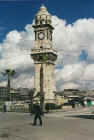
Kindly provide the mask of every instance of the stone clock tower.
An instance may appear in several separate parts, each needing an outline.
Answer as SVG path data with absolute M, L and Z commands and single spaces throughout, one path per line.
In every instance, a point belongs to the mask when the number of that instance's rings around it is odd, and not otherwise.
M 54 102 L 55 97 L 55 93 L 54 93 L 56 90 L 55 82 L 54 71 L 55 62 L 57 58 L 57 54 L 55 49 L 53 49 L 52 40 L 53 26 L 51 24 L 51 16 L 48 12 L 45 6 L 41 6 L 41 7 L 38 13 L 37 13 L 35 18 L 35 22 L 33 26 L 35 34 L 35 46 L 33 50 L 32 48 L 31 57 L 33 58 L 34 62 L 35 73 L 34 78 L 34 82 L 35 94 L 36 94 L 42 90 L 43 90 L 44 102 L 48 103 L 49 102 Z M 42 70 L 43 75 L 41 75 L 41 71 Z M 41 77 L 41 76 L 42 76 L 42 80 Z M 41 84 L 42 81 L 42 86 Z

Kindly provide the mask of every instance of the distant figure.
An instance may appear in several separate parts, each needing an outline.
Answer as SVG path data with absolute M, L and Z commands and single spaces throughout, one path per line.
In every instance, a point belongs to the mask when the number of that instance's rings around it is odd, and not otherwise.
M 45 109 L 46 109 L 46 113 L 49 113 L 49 108 L 50 108 L 49 104 L 46 104 Z
M 7 105 L 3 104 L 3 112 L 6 112 L 6 106 Z
M 37 125 L 37 119 L 39 119 L 40 125 L 41 127 L 42 125 L 42 117 L 41 119 L 42 112 L 39 104 L 38 103 L 36 104 L 34 110 L 35 108 L 34 113 L 35 113 L 33 125 Z

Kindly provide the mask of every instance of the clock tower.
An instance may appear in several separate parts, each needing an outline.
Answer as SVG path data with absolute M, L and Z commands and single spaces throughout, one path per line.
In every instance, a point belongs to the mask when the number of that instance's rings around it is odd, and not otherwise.
M 54 70 L 55 62 L 57 58 L 57 54 L 55 49 L 53 48 L 52 39 L 52 35 L 54 28 L 51 24 L 51 16 L 48 12 L 45 6 L 43 5 L 42 5 L 38 13 L 37 13 L 35 18 L 35 22 L 33 26 L 35 34 L 35 47 L 32 49 L 31 56 L 33 58 L 34 62 L 35 73 L 34 78 L 34 83 L 35 93 L 36 95 L 39 91 L 41 95 L 41 91 L 43 92 L 44 100 L 45 103 L 51 103 L 55 101 L 55 96 L 54 92 L 56 91 L 55 80 Z

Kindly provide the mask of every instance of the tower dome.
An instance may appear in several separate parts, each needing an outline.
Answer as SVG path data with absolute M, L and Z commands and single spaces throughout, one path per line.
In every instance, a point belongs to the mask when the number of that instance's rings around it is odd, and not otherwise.
M 36 25 L 45 24 L 51 24 L 51 16 L 47 10 L 47 9 L 43 4 L 40 8 L 40 9 L 36 15 L 35 22 Z
M 47 11 L 47 9 L 43 4 L 40 8 L 40 11 Z

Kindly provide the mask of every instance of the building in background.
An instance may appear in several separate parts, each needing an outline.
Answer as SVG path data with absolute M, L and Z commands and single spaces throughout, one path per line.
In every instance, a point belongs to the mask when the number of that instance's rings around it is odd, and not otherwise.
M 9 100 L 8 92 L 8 88 L 6 87 L 1 86 L 0 89 L 0 101 L 4 101 Z
M 22 101 L 29 100 L 29 98 L 28 94 L 30 89 L 26 88 L 21 88 L 15 89 L 11 88 L 10 91 L 10 95 L 8 92 L 8 88 L 6 87 L 0 87 L 0 101 Z

